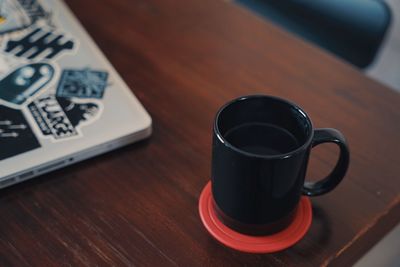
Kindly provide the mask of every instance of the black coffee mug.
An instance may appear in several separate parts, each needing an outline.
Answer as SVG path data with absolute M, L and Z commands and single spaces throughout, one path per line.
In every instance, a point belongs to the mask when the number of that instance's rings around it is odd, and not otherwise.
M 218 112 L 215 119 L 213 131 L 212 164 L 212 191 L 216 213 L 223 223 L 233 229 L 246 234 L 257 235 L 269 234 L 282 230 L 291 223 L 302 194 L 309 196 L 315 196 L 327 193 L 336 187 L 344 177 L 349 164 L 349 151 L 344 136 L 337 130 L 328 128 L 320 129 L 314 129 L 311 120 L 301 108 L 286 100 L 275 97 L 262 95 L 252 95 L 238 98 L 224 105 Z M 340 149 L 340 155 L 337 163 L 332 172 L 325 178 L 316 182 L 304 182 L 311 148 L 327 141 L 338 145 Z

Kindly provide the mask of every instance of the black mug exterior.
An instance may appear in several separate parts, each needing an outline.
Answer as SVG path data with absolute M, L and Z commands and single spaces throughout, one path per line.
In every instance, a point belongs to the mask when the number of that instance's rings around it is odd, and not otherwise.
M 212 162 L 212 191 L 215 208 L 220 219 L 228 226 L 240 232 L 253 235 L 268 234 L 282 230 L 290 224 L 302 194 L 310 196 L 320 195 L 329 192 L 338 185 L 346 173 L 349 162 L 349 151 L 345 139 L 341 133 L 334 129 L 313 129 L 311 121 L 304 111 L 296 105 L 288 101 L 276 97 L 261 95 L 252 95 L 238 98 L 228 103 L 219 110 L 215 119 L 213 133 Z M 232 145 L 224 137 L 229 130 L 245 123 L 266 123 L 278 126 L 290 132 L 300 142 L 296 148 L 286 153 L 274 155 L 250 153 Z M 340 147 L 340 156 L 335 168 L 329 176 L 315 183 L 305 181 L 305 177 L 311 148 L 324 142 L 334 142 Z

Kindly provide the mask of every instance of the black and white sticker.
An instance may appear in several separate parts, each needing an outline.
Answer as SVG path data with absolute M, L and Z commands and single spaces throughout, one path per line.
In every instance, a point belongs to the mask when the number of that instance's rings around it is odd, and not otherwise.
M 58 97 L 66 97 L 89 98 L 94 98 L 101 99 L 107 86 L 108 73 L 104 71 L 94 70 L 87 68 L 83 69 L 67 69 L 63 70 L 62 74 L 57 87 L 57 93 L 56 93 Z
M 55 32 L 50 29 L 35 28 L 27 34 L 19 39 L 11 39 L 7 41 L 4 51 L 13 55 L 17 57 L 25 58 L 29 60 L 36 60 L 36 61 L 53 59 L 62 52 L 68 51 L 72 51 L 75 47 L 75 43 L 72 38 L 67 38 L 64 34 Z
M 29 110 L 34 118 L 41 133 L 45 137 L 50 137 L 54 140 L 64 140 L 73 137 L 81 136 L 80 126 L 94 122 L 100 115 L 101 111 L 101 104 L 93 101 L 79 101 L 75 99 L 57 97 L 49 94 L 50 95 L 41 96 L 28 105 Z
M 35 136 L 33 132 L 23 114 L 20 110 L 16 110 L 11 108 L 0 105 L 0 160 L 3 160 L 13 156 L 15 156 L 41 147 L 39 142 Z

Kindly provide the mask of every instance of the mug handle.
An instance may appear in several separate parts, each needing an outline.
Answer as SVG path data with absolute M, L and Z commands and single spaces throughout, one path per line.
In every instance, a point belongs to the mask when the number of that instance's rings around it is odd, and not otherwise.
M 340 150 L 340 155 L 335 167 L 331 173 L 325 178 L 319 181 L 315 182 L 305 182 L 303 187 L 302 194 L 309 196 L 316 196 L 324 194 L 332 190 L 340 183 L 344 176 L 348 168 L 349 164 L 349 151 L 346 140 L 342 133 L 335 129 L 329 128 L 322 128 L 320 129 L 315 129 L 312 143 L 312 147 L 316 146 L 323 143 L 334 143 L 339 146 Z

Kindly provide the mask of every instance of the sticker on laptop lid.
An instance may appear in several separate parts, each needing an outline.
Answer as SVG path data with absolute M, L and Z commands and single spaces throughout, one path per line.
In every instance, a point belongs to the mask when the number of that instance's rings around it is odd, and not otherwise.
M 0 35 L 2 35 L 22 30 L 27 28 L 31 26 L 40 20 L 49 20 L 51 14 L 45 10 L 40 4 L 38 0 L 1 0 L 0 5 Z
M 5 106 L 0 105 L 0 161 L 35 149 L 40 148 L 41 146 L 38 140 L 35 136 L 27 121 L 22 112 L 22 111 L 13 109 Z
M 18 105 L 22 105 L 24 103 L 30 98 L 36 94 L 50 82 L 54 75 L 54 68 L 50 64 L 46 63 L 32 63 L 19 67 L 13 71 L 8 74 L 0 80 L 0 100 L 5 101 L 9 105 L 18 107 Z
M 99 99 L 103 98 L 104 92 L 107 85 L 108 73 L 104 71 L 97 70 L 93 70 L 88 68 L 82 69 L 64 69 L 63 71 L 57 87 L 57 91 L 56 95 L 59 97 L 66 97 L 89 98 L 95 98 Z
M 50 29 L 35 28 L 22 37 L 18 39 L 11 39 L 7 41 L 5 46 L 4 51 L 17 57 L 23 58 L 36 61 L 53 59 L 57 56 L 67 51 L 72 52 L 76 46 L 76 42 L 71 38 L 64 36 L 66 34 L 58 33 Z
M 63 98 L 50 94 L 39 97 L 29 104 L 28 108 L 36 123 L 43 137 L 49 137 L 54 141 L 58 141 L 82 136 L 80 128 L 95 121 L 99 117 L 102 110 L 102 106 L 101 103 L 93 101 L 84 101 L 77 99 Z

